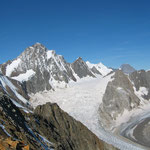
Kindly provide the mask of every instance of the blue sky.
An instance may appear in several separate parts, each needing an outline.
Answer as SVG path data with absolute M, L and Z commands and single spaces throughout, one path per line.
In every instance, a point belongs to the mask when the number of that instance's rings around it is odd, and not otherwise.
M 77 57 L 81 56 L 85 61 L 88 60 L 94 63 L 101 62 L 110 67 L 118 67 L 124 63 L 129 63 L 137 69 L 150 69 L 150 8 L 150 0 L 83 0 L 0 0 L 0 7 L 0 63 L 2 63 L 15 58 L 27 47 L 37 42 L 41 43 L 49 49 L 55 49 L 57 54 L 63 55 L 68 62 L 73 62 Z

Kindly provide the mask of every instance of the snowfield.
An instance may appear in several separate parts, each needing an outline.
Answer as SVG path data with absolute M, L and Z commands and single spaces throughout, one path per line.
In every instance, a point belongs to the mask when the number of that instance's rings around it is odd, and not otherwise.
M 35 72 L 31 69 L 29 70 L 27 70 L 26 73 L 24 73 L 14 77 L 10 77 L 13 79 L 21 82 L 26 81 L 28 81 L 31 77 L 35 75 Z
M 39 93 L 34 94 L 36 95 L 31 95 L 31 99 L 30 101 L 32 106 L 35 107 L 39 105 L 45 104 L 47 102 L 57 103 L 62 109 L 68 113 L 77 120 L 81 122 L 86 126 L 102 140 L 108 143 L 113 145 L 118 148 L 124 150 L 138 150 L 145 149 L 143 148 L 137 144 L 132 143 L 122 137 L 119 137 L 112 134 L 104 130 L 100 125 L 99 120 L 100 122 L 99 114 L 98 110 L 100 105 L 107 86 L 108 82 L 112 80 L 111 77 L 115 74 L 111 74 L 111 75 L 104 77 L 100 76 L 97 78 L 85 78 L 78 81 L 77 83 L 73 82 L 69 83 L 69 87 L 67 88 L 61 89 L 57 89 L 54 91 L 47 91 Z

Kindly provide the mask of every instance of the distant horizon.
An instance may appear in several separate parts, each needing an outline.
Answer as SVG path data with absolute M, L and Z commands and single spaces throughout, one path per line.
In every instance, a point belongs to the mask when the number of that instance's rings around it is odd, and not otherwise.
M 67 62 L 73 62 L 76 58 L 81 57 L 85 60 L 95 64 L 101 62 L 108 67 L 118 68 L 123 64 L 129 64 L 138 70 L 144 69 L 149 71 L 150 67 L 150 60 L 149 62 L 150 54 L 150 9 L 149 11 L 150 1 L 146 0 L 141 1 L 141 0 L 132 1 L 128 0 L 124 1 L 116 0 L 108 0 L 104 1 L 98 0 L 84 0 L 80 1 L 78 0 L 74 1 L 66 0 L 51 1 L 47 0 L 28 0 L 24 1 L 16 0 L 11 1 L 9 0 L 4 1 L 0 2 L 0 16 L 1 20 L 0 29 L 0 64 L 1 64 L 9 60 L 13 60 L 18 56 L 28 47 L 37 42 L 41 43 L 49 49 L 54 49 L 57 54 L 62 54 Z

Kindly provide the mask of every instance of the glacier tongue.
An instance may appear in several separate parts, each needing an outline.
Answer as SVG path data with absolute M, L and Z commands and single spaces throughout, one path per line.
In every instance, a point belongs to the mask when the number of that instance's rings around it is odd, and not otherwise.
M 123 139 L 121 139 L 106 131 L 100 126 L 99 121 L 99 112 L 98 114 L 99 105 L 101 104 L 103 95 L 107 86 L 108 82 L 112 80 L 111 77 L 115 74 L 111 74 L 111 75 L 105 77 L 99 76 L 99 78 L 84 78 L 80 80 L 76 83 L 70 83 L 68 88 L 64 89 L 57 89 L 56 91 L 52 92 L 44 92 L 33 94 L 31 96 L 31 101 L 30 99 L 31 104 L 35 107 L 39 105 L 43 104 L 47 102 L 57 103 L 61 108 L 72 116 L 76 119 L 80 121 L 85 125 L 94 133 L 101 139 L 108 143 L 113 145 L 118 148 L 124 150 L 130 150 L 130 149 L 135 150 L 139 150 L 143 149 L 135 145 L 131 144 Z

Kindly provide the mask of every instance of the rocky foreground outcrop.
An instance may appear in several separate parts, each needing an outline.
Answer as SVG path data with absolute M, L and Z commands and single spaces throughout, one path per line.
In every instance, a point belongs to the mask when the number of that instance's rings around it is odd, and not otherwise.
M 13 104 L 10 98 L 6 94 L 0 93 L 0 130 L 2 139 L 1 143 L 5 143 L 6 139 L 11 138 L 12 141 L 23 141 L 24 146 L 26 146 L 31 150 L 43 149 L 48 150 L 104 150 L 115 150 L 116 148 L 100 140 L 90 131 L 81 123 L 77 121 L 70 116 L 62 110 L 61 110 L 57 104 L 48 103 L 42 106 L 38 106 L 33 112 L 28 112 L 25 110 L 19 108 Z
M 1 136 L 0 137 L 0 150 L 30 150 L 30 149 L 29 145 L 24 144 L 24 143 L 25 142 L 21 141 L 14 140 L 10 138 L 5 138 Z

